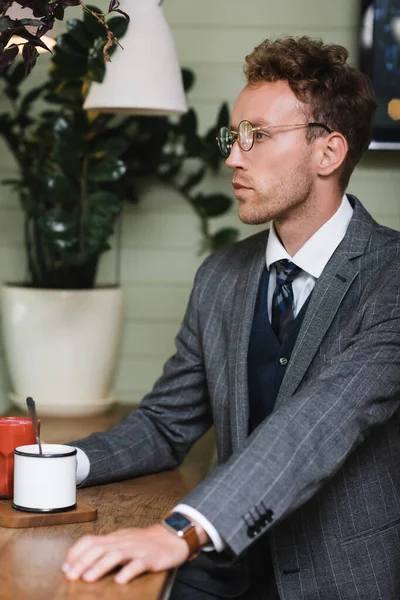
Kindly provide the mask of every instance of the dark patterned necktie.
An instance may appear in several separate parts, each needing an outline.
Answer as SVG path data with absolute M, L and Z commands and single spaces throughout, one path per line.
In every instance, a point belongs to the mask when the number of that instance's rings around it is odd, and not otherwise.
M 281 344 L 287 330 L 294 318 L 293 309 L 293 303 L 294 299 L 293 295 L 292 282 L 302 270 L 286 258 L 274 263 L 276 270 L 276 284 L 272 301 L 272 326 Z

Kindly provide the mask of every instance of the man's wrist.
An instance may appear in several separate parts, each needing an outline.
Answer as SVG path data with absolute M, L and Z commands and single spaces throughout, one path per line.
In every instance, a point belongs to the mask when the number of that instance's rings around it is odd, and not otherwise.
M 189 552 L 188 561 L 198 556 L 203 546 L 209 543 L 210 539 L 208 535 L 202 527 L 192 519 L 181 512 L 173 511 L 165 516 L 160 523 L 172 534 L 184 540 L 188 546 Z
M 189 505 L 182 502 L 173 507 L 172 511 L 180 512 L 202 527 L 212 541 L 203 547 L 203 551 L 207 552 L 212 551 L 222 552 L 227 545 L 215 527 L 201 512 Z
M 199 541 L 200 546 L 202 547 L 210 543 L 211 542 L 210 538 L 202 526 L 197 523 L 192 519 L 191 520 L 195 526 L 196 531 Z

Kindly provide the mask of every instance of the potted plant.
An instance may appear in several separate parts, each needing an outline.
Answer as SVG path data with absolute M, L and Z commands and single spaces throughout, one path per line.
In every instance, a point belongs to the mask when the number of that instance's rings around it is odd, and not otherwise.
M 178 189 L 200 217 L 205 247 L 212 249 L 236 238 L 237 230 L 225 229 L 210 234 L 208 217 L 219 216 L 229 209 L 231 200 L 224 195 L 195 192 L 207 172 L 218 170 L 220 159 L 215 142 L 216 131 L 228 118 L 226 106 L 222 106 L 215 126 L 203 137 L 197 134 L 196 116 L 193 110 L 176 122 L 160 117 L 117 117 L 112 115 L 90 114 L 83 110 L 83 102 L 91 80 L 102 81 L 105 69 L 103 49 L 111 35 L 122 38 L 128 24 L 124 17 L 110 17 L 105 30 L 99 10 L 91 7 L 80 19 L 68 20 L 66 33 L 58 37 L 47 81 L 22 96 L 20 86 L 26 72 L 26 63 L 16 62 L 3 71 L 4 90 L 12 105 L 12 111 L 0 114 L 0 130 L 19 166 L 19 178 L 5 182 L 16 188 L 25 217 L 25 243 L 29 280 L 22 285 L 3 285 L 3 331 L 7 360 L 15 389 L 14 402 L 23 406 L 26 395 L 34 395 L 40 403 L 41 414 L 92 414 L 106 409 L 114 400 L 108 396 L 108 387 L 117 350 L 122 318 L 122 293 L 119 287 L 95 288 L 96 272 L 101 254 L 109 249 L 115 222 L 121 211 L 124 200 L 137 201 L 136 184 L 138 176 L 156 176 Z M 185 70 L 184 79 L 187 90 L 193 84 L 194 74 Z M 195 162 L 194 172 L 183 177 L 188 162 Z M 108 50 L 112 54 L 115 43 Z

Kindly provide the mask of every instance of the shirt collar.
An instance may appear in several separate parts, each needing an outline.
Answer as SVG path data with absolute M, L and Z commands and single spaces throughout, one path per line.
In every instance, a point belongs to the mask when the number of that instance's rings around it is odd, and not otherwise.
M 346 195 L 344 195 L 340 206 L 334 215 L 318 230 L 314 234 L 298 251 L 293 257 L 289 255 L 277 236 L 273 223 L 271 225 L 267 244 L 266 255 L 266 264 L 268 271 L 274 262 L 284 259 L 288 259 L 294 263 L 304 271 L 316 278 L 320 276 L 323 270 L 338 246 L 344 237 L 348 226 L 353 214 L 353 210 Z

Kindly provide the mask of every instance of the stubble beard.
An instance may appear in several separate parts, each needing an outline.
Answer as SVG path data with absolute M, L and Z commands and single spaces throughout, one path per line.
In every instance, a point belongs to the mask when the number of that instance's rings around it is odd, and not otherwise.
M 238 214 L 239 218 L 243 223 L 251 225 L 258 225 L 265 224 L 273 220 L 282 219 L 288 217 L 295 212 L 302 212 L 302 207 L 306 210 L 312 191 L 312 180 L 309 170 L 303 169 L 292 177 L 286 177 L 269 189 L 267 188 L 260 190 L 253 188 L 254 193 L 252 197 L 245 200 L 239 200 L 239 210 Z

